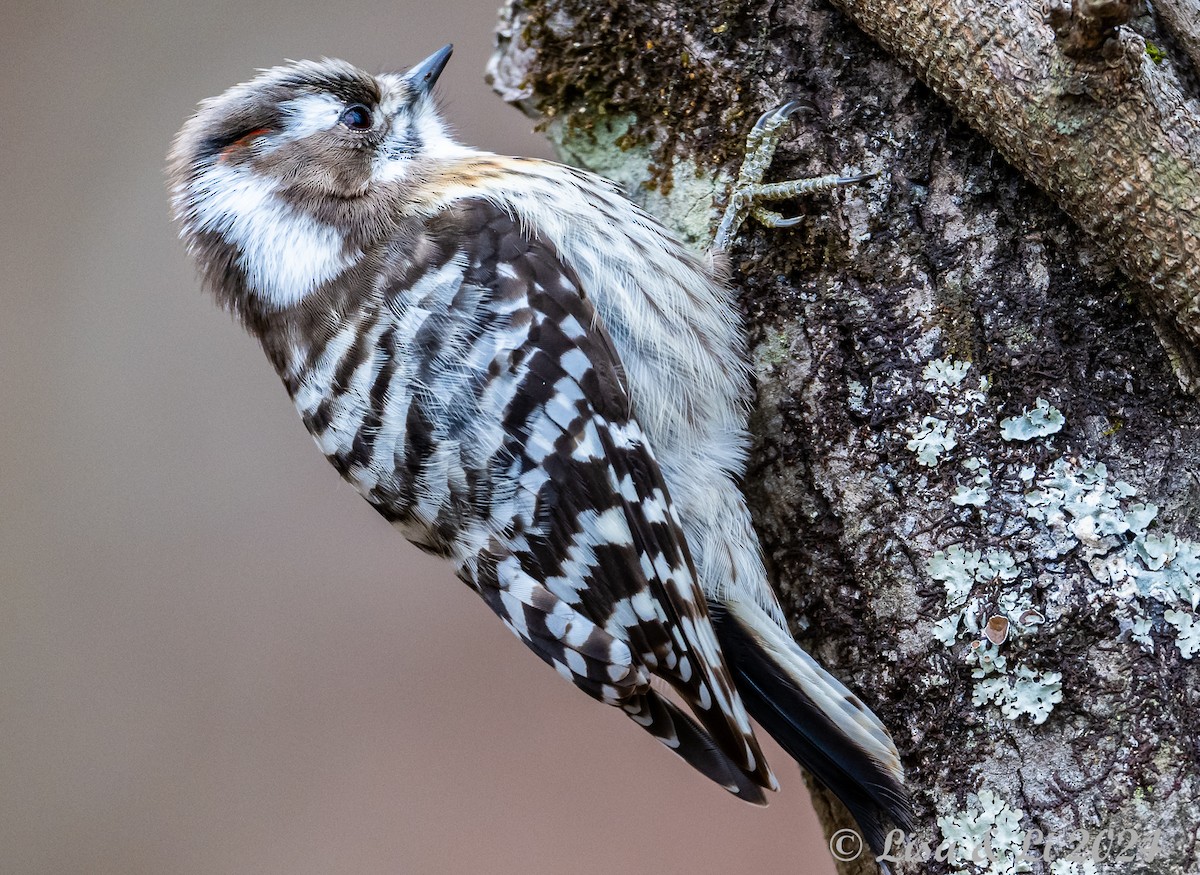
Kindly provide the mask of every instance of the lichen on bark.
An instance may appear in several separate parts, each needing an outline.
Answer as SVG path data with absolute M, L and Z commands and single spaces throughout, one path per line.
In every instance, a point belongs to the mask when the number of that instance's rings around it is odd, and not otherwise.
M 915 791 L 922 843 L 999 831 L 1009 840 L 1128 829 L 1143 843 L 1158 836 L 1157 854 L 1102 871 L 1188 871 L 1196 867 L 1200 813 L 1200 658 L 1184 656 L 1196 604 L 1186 605 L 1190 547 L 1200 539 L 1200 418 L 1140 302 L 1151 290 L 1120 273 L 1118 253 L 1089 237 L 933 94 L 822 1 L 692 4 L 526 0 L 506 6 L 491 77 L 502 94 L 542 120 L 564 157 L 614 177 L 655 214 L 701 247 L 756 114 L 798 96 L 811 106 L 779 150 L 771 178 L 784 179 L 844 170 L 880 171 L 875 181 L 790 206 L 806 220 L 787 232 L 746 228 L 731 255 L 756 378 L 755 444 L 746 487 L 785 609 L 801 642 L 863 696 L 893 731 Z M 901 872 L 984 871 L 952 861 L 893 865 Z M 1022 869 L 1010 855 L 994 871 L 1052 871 L 1047 859 Z M 847 823 L 825 797 L 818 806 L 831 830 Z

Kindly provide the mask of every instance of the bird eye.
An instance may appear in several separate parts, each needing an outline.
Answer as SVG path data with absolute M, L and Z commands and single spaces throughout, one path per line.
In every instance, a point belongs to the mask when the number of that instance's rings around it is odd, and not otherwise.
M 371 110 L 363 104 L 354 104 L 345 109 L 339 118 L 339 123 L 354 131 L 364 131 L 371 129 L 373 120 Z

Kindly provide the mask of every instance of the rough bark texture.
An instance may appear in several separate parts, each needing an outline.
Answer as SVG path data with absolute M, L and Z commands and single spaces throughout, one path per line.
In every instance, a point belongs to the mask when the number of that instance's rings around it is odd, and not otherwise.
M 1158 0 L 1154 6 L 1168 34 L 1177 41 L 1183 53 L 1190 59 L 1192 66 L 1191 75 L 1193 79 L 1197 70 L 1200 70 L 1200 0 Z
M 711 205 L 738 166 L 743 136 L 758 113 L 797 95 L 813 106 L 779 150 L 771 180 L 842 171 L 880 171 L 872 183 L 792 206 L 807 221 L 789 232 L 746 228 L 732 254 L 758 380 L 755 448 L 747 488 L 783 602 L 800 640 L 873 706 L 896 737 L 921 816 L 910 852 L 950 843 L 934 861 L 892 863 L 901 872 L 1188 872 L 1200 865 L 1200 543 L 1200 417 L 1195 399 L 1183 393 L 1143 303 L 1151 290 L 1118 271 L 1125 258 L 1109 240 L 1093 241 L 931 92 L 831 6 L 820 1 L 672 4 L 591 0 L 525 0 L 502 11 L 500 44 L 490 72 L 499 93 L 541 118 L 566 159 L 615 178 L 654 213 L 702 247 L 717 215 Z M 815 795 L 830 832 L 850 824 L 819 789 Z M 991 844 L 985 867 L 966 861 L 974 841 Z
M 1161 67 L 1166 55 L 1152 56 L 1142 35 L 1113 26 L 1128 17 L 1130 3 L 1117 0 L 1054 0 L 1044 5 L 1038 0 L 981 3 L 976 0 L 839 0 L 839 5 L 882 46 L 917 71 L 919 76 L 1085 228 L 1105 240 L 1127 275 L 1148 282 L 1147 301 L 1174 321 L 1191 343 L 1200 343 L 1200 114 L 1194 101 L 1189 105 L 1173 66 Z M 1197 374 L 1181 369 L 1180 377 L 1195 389 Z

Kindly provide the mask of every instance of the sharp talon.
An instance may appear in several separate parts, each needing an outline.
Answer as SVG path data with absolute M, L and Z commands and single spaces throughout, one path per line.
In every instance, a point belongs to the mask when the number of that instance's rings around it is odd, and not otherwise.
M 777 123 L 781 123 L 806 106 L 802 101 L 793 99 L 776 108 L 763 113 L 754 126 L 754 131 L 760 131 L 769 126 L 773 126 Z
M 788 118 L 801 109 L 809 108 L 801 100 L 792 100 L 775 110 L 781 120 Z
M 799 216 L 788 218 L 774 211 L 761 207 L 756 207 L 751 210 L 751 215 L 758 221 L 765 226 L 771 228 L 787 228 L 792 227 L 798 224 L 802 221 L 803 217 Z
M 753 127 L 751 134 L 753 134 L 762 131 L 769 123 L 773 118 L 777 111 L 778 110 L 770 110 L 761 114 Z
M 839 177 L 837 181 L 837 185 L 848 185 L 857 183 L 876 178 L 880 176 L 880 171 L 874 171 L 872 172 L 859 174 L 854 176 L 844 177 Z

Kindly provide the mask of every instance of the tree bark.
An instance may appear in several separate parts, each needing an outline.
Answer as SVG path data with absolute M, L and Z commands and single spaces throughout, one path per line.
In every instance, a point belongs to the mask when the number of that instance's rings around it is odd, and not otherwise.
M 1181 50 L 1191 62 L 1193 79 L 1196 71 L 1200 69 L 1200 0 L 1159 0 L 1154 7 L 1160 17 L 1165 31 L 1178 43 Z
M 1119 25 L 1131 19 L 1133 0 L 1054 0 L 980 4 L 975 0 L 839 0 L 839 4 L 872 38 L 918 72 L 922 79 L 1089 232 L 1105 241 L 1128 276 L 1147 282 L 1146 301 L 1173 320 L 1193 344 L 1200 340 L 1200 119 L 1187 101 L 1174 66 L 1162 52 L 1150 54 L 1145 37 Z M 1190 385 L 1196 375 L 1180 374 Z
M 811 106 L 780 147 L 769 179 L 878 170 L 877 180 L 792 206 L 806 220 L 795 230 L 744 229 L 731 256 L 758 384 L 754 451 L 746 487 L 785 608 L 802 643 L 861 695 L 891 729 L 905 763 L 921 827 L 891 865 L 899 872 L 1188 872 L 1200 865 L 1200 412 L 1179 384 L 1196 372 L 1191 303 L 1199 293 L 1200 252 L 1183 245 L 1179 211 L 1154 226 L 1177 229 L 1172 276 L 1188 278 L 1167 295 L 1162 277 L 1139 268 L 1138 239 L 1085 192 L 1110 184 L 1114 168 L 1088 164 L 1053 137 L 1031 152 L 1042 167 L 1073 167 L 1079 186 L 1064 192 L 1060 176 L 1036 177 L 1103 238 L 1091 237 L 1011 166 L 1027 120 L 1019 107 L 992 92 L 989 109 L 946 103 L 822 0 L 674 4 L 596 0 L 514 0 L 504 11 L 490 75 L 499 93 L 542 121 L 564 159 L 607 175 L 698 247 L 706 245 L 748 129 L 759 113 L 798 96 Z M 1120 107 L 1045 105 L 1038 124 L 1110 123 L 1114 114 L 1147 120 L 1138 142 L 1161 142 L 1175 131 L 1124 90 Z M 960 21 L 958 35 L 991 34 L 956 64 L 1020 53 L 992 6 Z M 1155 20 L 1143 14 L 1115 33 L 1125 71 L 1131 44 L 1184 45 L 1154 32 Z M 1185 127 L 1196 130 L 1195 98 L 1184 74 L 1171 79 Z M 813 789 L 828 831 L 853 826 L 827 793 Z M 1024 27 L 1053 52 L 1054 32 L 1015 1 Z M 954 64 L 907 59 L 934 82 L 954 79 Z M 883 16 L 903 4 L 838 0 L 844 8 Z M 1190 197 L 1195 163 L 1157 203 Z M 905 27 L 929 25 L 933 12 L 896 23 L 905 46 L 919 43 Z M 1167 77 L 1190 63 L 1182 52 L 1152 75 Z M 997 139 L 994 145 L 959 122 L 956 112 Z M 876 869 L 861 858 L 841 864 L 846 872 Z

